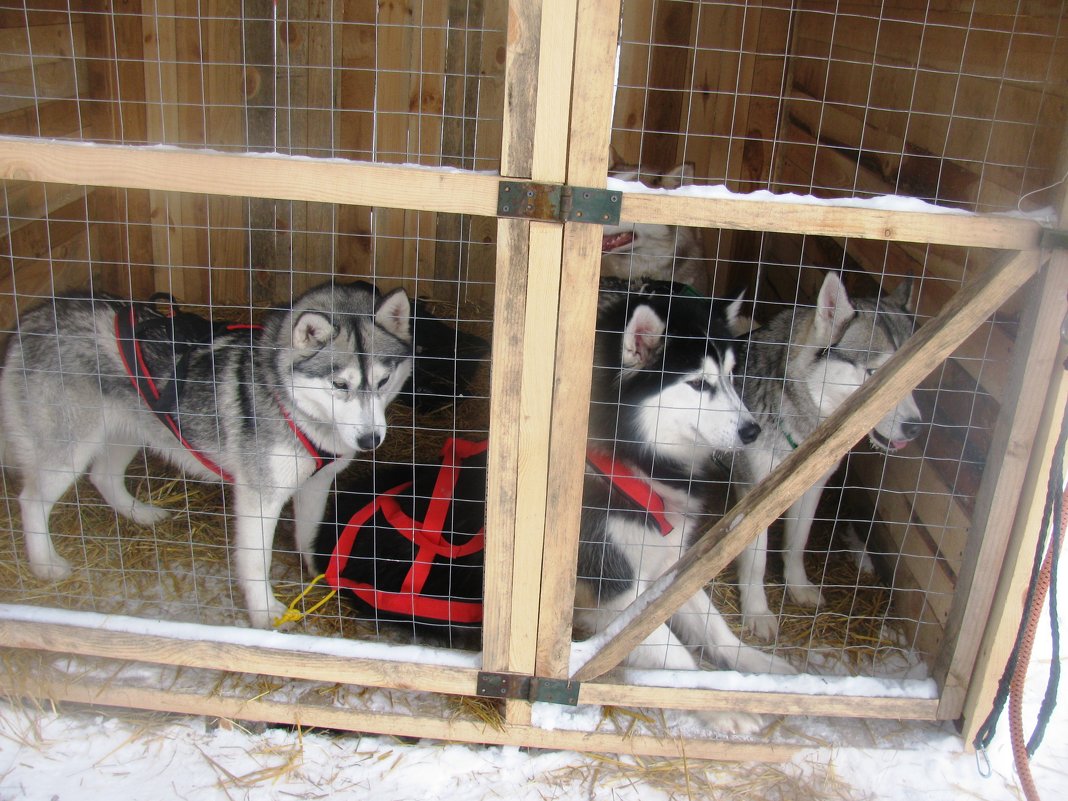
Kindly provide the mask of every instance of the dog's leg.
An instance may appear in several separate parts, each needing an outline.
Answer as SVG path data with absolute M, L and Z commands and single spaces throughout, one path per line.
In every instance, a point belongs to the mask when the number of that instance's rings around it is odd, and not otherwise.
M 294 531 L 296 545 L 311 576 L 318 574 L 313 553 L 314 541 L 325 510 L 328 497 L 334 477 L 348 462 L 325 468 L 307 480 L 293 495 Z
M 665 623 L 658 627 L 626 657 L 623 664 L 631 668 L 662 670 L 700 670 L 699 666 L 691 653 Z M 742 734 L 753 734 L 764 728 L 766 721 L 761 716 L 743 712 L 692 712 L 714 731 Z M 634 594 L 628 593 L 609 602 L 608 606 L 595 610 L 576 610 L 576 621 L 587 630 L 600 631 L 634 598 Z
M 778 634 L 777 618 L 771 611 L 768 604 L 765 585 L 768 533 L 766 529 L 743 550 L 736 560 L 740 604 L 743 615 L 743 626 L 757 637 L 768 642 L 774 642 Z
M 55 550 L 49 527 L 49 518 L 55 504 L 85 471 L 100 446 L 98 442 L 76 442 L 59 453 L 47 454 L 47 443 L 34 456 L 35 464 L 22 468 L 23 486 L 19 499 L 25 541 L 31 569 L 35 576 L 46 581 L 59 581 L 71 576 L 72 565 Z M 42 467 L 46 462 L 57 466 L 49 468 Z
M 792 599 L 800 605 L 813 608 L 817 608 L 825 602 L 818 587 L 808 579 L 804 564 L 804 555 L 821 494 L 826 483 L 829 478 L 829 474 L 823 477 L 800 497 L 790 509 L 784 519 L 785 536 L 784 573 L 786 587 Z
M 733 633 L 707 593 L 703 590 L 689 599 L 671 619 L 672 626 L 679 632 L 682 640 L 691 646 L 703 648 L 707 656 L 726 668 L 748 673 L 769 673 L 791 675 L 796 673 L 795 669 L 784 660 L 742 643 Z
M 269 629 L 274 621 L 286 611 L 286 606 L 275 597 L 269 579 L 275 530 L 283 505 L 289 496 L 281 492 L 265 492 L 247 485 L 235 485 L 233 494 L 236 523 L 234 569 L 245 599 L 250 621 L 253 627 Z
M 107 503 L 119 513 L 142 525 L 150 526 L 169 517 L 169 511 L 138 500 L 130 494 L 125 484 L 126 468 L 139 451 L 139 446 L 125 443 L 111 443 L 106 445 L 100 454 L 94 459 L 90 472 L 90 479 Z

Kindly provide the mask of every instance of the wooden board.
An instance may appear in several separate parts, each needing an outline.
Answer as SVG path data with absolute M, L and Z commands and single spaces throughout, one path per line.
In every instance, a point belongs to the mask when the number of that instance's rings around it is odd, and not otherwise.
M 312 727 L 483 744 L 703 759 L 776 762 L 789 760 L 804 746 L 622 735 L 557 729 L 552 731 L 525 725 L 492 726 L 488 723 L 428 716 L 358 711 L 259 698 L 253 699 L 170 690 L 148 689 L 83 679 L 76 682 L 29 677 L 24 682 L 6 674 L 0 677 L 0 691 L 8 695 L 30 695 L 53 700 L 112 707 L 150 709 L 220 718 L 276 722 L 301 727 Z
M 568 671 L 584 466 L 591 379 L 590 370 L 576 370 L 575 365 L 592 365 L 600 257 L 601 227 L 571 222 L 565 226 L 559 314 L 554 367 L 548 480 L 544 518 L 545 544 L 536 667 L 537 675 L 565 678 Z M 580 186 L 599 187 L 604 186 L 609 150 L 608 131 L 597 122 L 610 116 L 612 99 L 611 68 L 615 54 L 614 41 L 615 23 L 619 15 L 619 0 L 580 3 L 575 56 L 578 77 L 573 87 L 575 107 L 585 110 L 571 119 L 567 182 Z
M 1060 345 L 1060 338 L 1049 333 L 1059 331 L 1065 315 L 1064 299 L 1068 293 L 1068 271 L 1055 269 L 1056 264 L 1050 262 L 1030 289 L 1032 299 L 1015 346 L 1027 355 L 1027 359 L 1015 359 L 1009 383 L 1011 391 L 1004 402 L 978 497 L 971 532 L 964 555 L 962 577 L 947 626 L 947 635 L 953 646 L 943 649 L 933 673 L 944 684 L 939 715 L 953 720 L 961 713 L 983 632 L 983 625 L 988 618 L 1009 540 L 1042 409 L 1041 405 Z

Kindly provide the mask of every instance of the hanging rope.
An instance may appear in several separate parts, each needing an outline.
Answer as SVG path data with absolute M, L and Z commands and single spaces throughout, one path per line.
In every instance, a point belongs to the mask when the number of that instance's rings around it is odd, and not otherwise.
M 1055 706 L 1060 674 L 1059 655 L 1059 627 L 1056 613 L 1057 567 L 1065 530 L 1068 526 L 1068 504 L 1064 487 L 1063 469 L 1066 443 L 1068 439 L 1068 407 L 1066 407 L 1054 453 L 1047 486 L 1047 495 L 1022 622 L 989 716 L 979 730 L 973 743 L 979 752 L 984 752 L 994 737 L 996 726 L 1007 700 L 1009 704 L 1010 737 L 1017 771 L 1027 801 L 1041 801 L 1031 773 L 1029 759 L 1037 750 Z M 1023 735 L 1022 712 L 1023 690 L 1039 621 L 1048 594 L 1050 601 L 1051 615 L 1052 655 L 1049 678 L 1034 730 L 1029 741 L 1025 744 Z
M 1050 546 L 1046 552 L 1039 574 L 1034 602 L 1028 611 L 1023 637 L 1016 667 L 1010 684 L 1009 711 L 1010 738 L 1017 771 L 1026 798 L 1030 801 L 1039 801 L 1039 795 L 1031 773 L 1029 760 L 1041 740 L 1053 706 L 1046 711 L 1046 702 L 1057 693 L 1055 688 L 1058 660 L 1056 649 L 1051 663 L 1051 672 L 1038 723 L 1029 743 L 1025 745 L 1023 732 L 1022 709 L 1025 682 L 1041 612 L 1055 573 L 1053 569 L 1059 552 L 1068 513 L 1063 493 L 1060 497 L 1061 513 L 1059 517 L 1059 529 L 1050 540 Z M 1056 621 L 1056 613 L 1051 601 L 1051 620 Z

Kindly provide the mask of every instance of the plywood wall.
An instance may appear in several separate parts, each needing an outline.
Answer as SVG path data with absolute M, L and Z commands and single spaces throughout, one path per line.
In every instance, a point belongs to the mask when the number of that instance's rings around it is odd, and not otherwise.
M 0 11 L 0 85 L 8 96 L 0 107 L 0 132 L 134 145 L 161 145 L 494 170 L 499 165 L 506 6 L 505 0 L 399 1 L 292 0 L 284 5 L 267 0 L 124 0 L 107 13 L 91 2 L 32 3 L 33 11 Z M 261 305 L 279 301 L 334 272 L 375 278 L 385 286 L 402 284 L 424 296 L 486 300 L 492 297 L 493 225 L 457 215 L 162 192 L 31 186 L 13 182 L 8 185 L 8 211 L 28 229 L 0 234 L 4 248 L 16 256 L 23 279 L 19 291 L 43 292 L 53 285 L 52 266 L 59 266 L 61 287 L 94 287 L 142 296 L 164 290 L 190 303 Z

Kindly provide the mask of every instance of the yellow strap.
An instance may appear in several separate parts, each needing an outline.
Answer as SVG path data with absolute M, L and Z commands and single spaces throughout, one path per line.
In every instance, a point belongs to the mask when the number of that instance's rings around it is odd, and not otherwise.
M 289 605 L 287 611 L 273 622 L 274 627 L 279 627 L 284 624 L 292 622 L 299 622 L 307 615 L 315 612 L 332 598 L 337 593 L 333 588 L 327 595 L 310 608 L 303 612 L 296 609 L 300 603 L 308 594 L 316 584 L 325 578 L 325 574 L 318 574 L 308 585 Z

